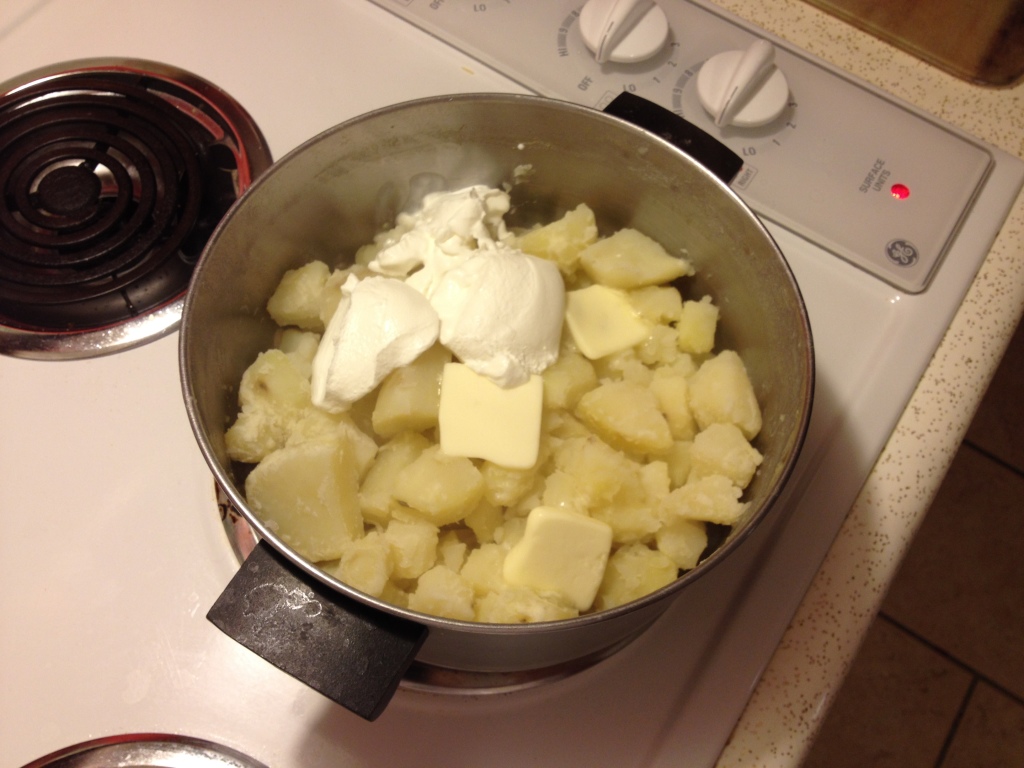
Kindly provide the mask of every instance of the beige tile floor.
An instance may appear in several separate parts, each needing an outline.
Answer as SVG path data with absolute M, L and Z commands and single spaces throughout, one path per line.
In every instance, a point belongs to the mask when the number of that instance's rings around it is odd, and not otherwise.
M 1024 323 L 1015 336 L 941 488 L 924 521 L 806 761 L 805 768 L 1024 768 Z

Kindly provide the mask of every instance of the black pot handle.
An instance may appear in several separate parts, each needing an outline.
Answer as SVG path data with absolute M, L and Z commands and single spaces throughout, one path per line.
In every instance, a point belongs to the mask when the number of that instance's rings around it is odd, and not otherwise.
M 716 139 L 662 106 L 629 92 L 621 92 L 603 111 L 607 114 L 627 120 L 637 126 L 662 137 L 693 158 L 726 184 L 730 184 L 743 166 L 742 158 Z
M 363 718 L 372 721 L 382 713 L 428 634 L 427 627 L 367 606 L 306 575 L 264 541 L 258 544 L 207 614 L 207 618 L 226 634 L 270 663 Z

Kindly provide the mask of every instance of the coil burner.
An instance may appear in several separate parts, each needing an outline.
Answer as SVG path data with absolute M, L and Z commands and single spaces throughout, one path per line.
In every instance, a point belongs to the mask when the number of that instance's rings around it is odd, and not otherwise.
M 75 359 L 117 352 L 175 331 L 192 271 L 211 233 L 231 205 L 272 161 L 265 140 L 248 113 L 227 94 L 195 75 L 153 62 L 134 60 L 87 60 L 33 73 L 0 89 L 0 354 L 43 359 Z

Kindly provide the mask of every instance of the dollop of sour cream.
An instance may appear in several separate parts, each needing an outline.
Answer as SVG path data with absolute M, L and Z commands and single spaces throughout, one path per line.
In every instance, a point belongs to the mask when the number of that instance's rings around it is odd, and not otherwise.
M 352 403 L 370 392 L 392 371 L 413 361 L 438 339 L 439 317 L 424 296 L 401 281 L 382 277 L 372 277 L 361 280 L 350 275 L 341 288 L 342 298 L 326 328 L 312 363 L 311 396 L 314 405 L 336 412 L 347 410 Z
M 377 276 L 360 280 L 351 275 L 341 289 L 343 298 L 326 329 L 313 362 L 312 397 L 315 405 L 340 412 L 376 387 L 392 370 L 410 363 L 439 340 L 466 366 L 506 388 L 519 386 L 557 360 L 565 303 L 564 284 L 556 265 L 515 249 L 503 218 L 511 206 L 507 192 L 477 184 L 463 189 L 427 195 L 418 211 L 401 215 L 369 267 Z

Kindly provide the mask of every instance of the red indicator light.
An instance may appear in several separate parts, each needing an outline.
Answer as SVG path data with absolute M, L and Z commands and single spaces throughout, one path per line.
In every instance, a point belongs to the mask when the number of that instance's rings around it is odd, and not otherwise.
M 910 195 L 910 189 L 905 185 L 897 183 L 891 187 L 891 193 L 894 198 L 901 200 L 908 198 Z

